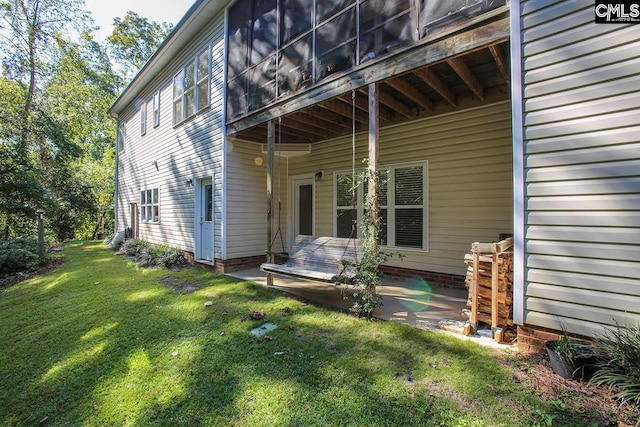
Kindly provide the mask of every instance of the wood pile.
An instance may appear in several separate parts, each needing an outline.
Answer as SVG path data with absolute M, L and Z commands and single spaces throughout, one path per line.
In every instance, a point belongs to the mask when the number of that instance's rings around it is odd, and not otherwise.
M 473 327 L 477 328 L 478 322 L 489 324 L 494 332 L 499 328 L 503 329 L 512 324 L 512 305 L 513 295 L 512 291 L 513 275 L 512 270 L 513 254 L 511 250 L 513 245 L 513 239 L 509 238 L 497 243 L 473 243 L 471 252 L 465 255 L 464 260 L 468 267 L 466 277 L 465 284 L 469 291 L 468 307 L 471 311 L 470 320 Z M 498 341 L 500 337 L 495 337 Z

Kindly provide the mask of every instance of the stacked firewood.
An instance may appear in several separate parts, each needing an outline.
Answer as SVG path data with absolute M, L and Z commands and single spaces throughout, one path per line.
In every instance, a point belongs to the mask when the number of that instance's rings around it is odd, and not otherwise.
M 468 267 L 466 277 L 465 284 L 469 291 L 467 306 L 471 311 L 470 319 L 472 323 L 483 322 L 494 328 L 505 328 L 512 324 L 512 302 L 513 298 L 512 289 L 513 278 L 512 267 L 513 255 L 511 249 L 514 241 L 510 238 L 497 243 L 473 243 L 471 252 L 465 255 L 464 260 Z M 473 266 L 477 264 L 477 271 Z M 477 288 L 477 295 L 474 294 Z

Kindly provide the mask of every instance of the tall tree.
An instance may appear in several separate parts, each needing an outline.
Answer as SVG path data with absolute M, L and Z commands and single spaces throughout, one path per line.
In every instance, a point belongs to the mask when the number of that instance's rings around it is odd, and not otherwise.
M 49 177 L 48 208 L 51 212 L 50 220 L 59 237 L 71 235 L 78 231 L 84 236 L 89 236 L 100 216 L 109 209 L 113 202 L 114 180 L 114 154 L 115 124 L 105 113 L 116 98 L 119 80 L 111 68 L 107 55 L 103 48 L 93 40 L 90 33 L 83 33 L 78 42 L 58 41 L 58 57 L 52 70 L 52 76 L 43 93 L 43 102 L 50 116 L 64 132 L 64 141 L 57 142 L 58 150 L 50 159 Z
M 2 12 L 2 18 L 5 23 L 6 31 L 2 33 L 3 41 L 0 45 L 3 55 L 3 67 L 10 79 L 17 81 L 26 86 L 26 91 L 22 108 L 22 120 L 18 151 L 19 156 L 25 156 L 31 134 L 31 121 L 39 78 L 47 75 L 47 70 L 50 63 L 50 47 L 53 39 L 70 26 L 79 24 L 83 22 L 82 0 L 0 0 L 0 8 Z
M 114 19 L 114 28 L 112 34 L 106 39 L 110 45 L 112 54 L 124 72 L 126 80 L 129 81 L 154 53 L 172 29 L 172 24 L 164 22 L 162 23 L 157 23 L 139 15 L 132 11 L 128 11 L 123 19 L 117 18 Z
M 79 232 L 89 237 L 100 217 L 111 223 L 114 186 L 115 122 L 105 114 L 115 100 L 123 81 L 113 69 L 105 46 L 96 43 L 93 36 L 94 22 L 83 8 L 83 0 L 0 0 L 0 53 L 2 60 L 0 71 L 0 240 L 33 232 L 37 208 L 46 210 L 45 220 L 49 230 L 60 238 Z M 151 55 L 170 29 L 169 24 L 156 24 L 134 14 L 121 21 L 117 31 L 121 58 L 131 57 L 136 70 Z
M 0 214 L 1 238 L 8 238 L 31 231 L 35 223 L 35 210 L 45 208 L 48 212 L 49 225 L 56 227 L 56 233 L 59 237 L 74 222 L 67 219 L 76 215 L 72 212 L 86 210 L 91 204 L 91 198 L 84 195 L 90 193 L 76 190 L 86 186 L 79 178 L 75 165 L 83 150 L 82 142 L 74 136 L 76 130 L 69 118 L 55 110 L 61 105 L 52 102 L 47 90 L 52 87 L 53 77 L 61 69 L 57 65 L 62 57 L 60 48 L 65 38 L 81 33 L 93 23 L 82 8 L 83 0 L 0 0 L 0 25 L 2 25 L 0 49 L 2 54 L 2 87 L 2 112 L 9 119 L 0 126 L 0 147 L 2 151 L 0 158 Z M 82 124 L 84 117 L 76 121 Z

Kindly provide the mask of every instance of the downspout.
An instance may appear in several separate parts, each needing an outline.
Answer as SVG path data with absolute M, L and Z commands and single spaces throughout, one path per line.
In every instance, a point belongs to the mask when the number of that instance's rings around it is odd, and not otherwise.
M 510 38 L 511 72 L 512 123 L 513 145 L 513 185 L 514 245 L 513 280 L 513 320 L 516 325 L 524 325 L 525 311 L 525 199 L 524 168 L 524 144 L 523 111 L 522 63 L 521 11 L 520 0 L 510 0 Z
M 227 36 L 228 32 L 228 7 L 225 11 L 223 40 L 224 38 L 223 65 L 222 104 L 222 118 L 221 122 L 222 132 L 222 153 L 221 178 L 222 192 L 221 221 L 220 230 L 221 228 L 220 244 L 221 250 L 220 257 L 223 261 L 227 259 L 227 203 L 228 198 L 227 185 L 227 181 L 228 157 L 227 152 L 229 147 L 226 124 L 227 110 L 227 76 L 228 44 Z M 215 264 L 215 240 L 214 242 L 213 260 Z M 214 186 L 216 182 L 212 182 Z
M 119 159 L 120 155 L 118 147 L 118 140 L 120 137 L 120 122 L 118 117 L 119 116 L 115 115 L 113 116 L 116 120 L 116 139 L 115 143 L 116 147 L 115 160 L 115 169 L 114 178 L 115 182 L 114 191 L 114 233 L 117 233 L 118 229 L 118 214 L 119 202 L 118 204 L 119 197 L 119 193 L 118 189 L 119 185 Z

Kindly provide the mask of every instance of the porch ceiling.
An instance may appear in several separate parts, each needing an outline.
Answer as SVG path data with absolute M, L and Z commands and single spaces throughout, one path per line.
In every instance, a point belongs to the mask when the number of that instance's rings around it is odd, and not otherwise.
M 444 59 L 383 80 L 379 83 L 380 121 L 381 127 L 509 99 L 509 41 L 501 40 L 493 44 Z M 353 117 L 355 117 L 356 132 L 366 131 L 368 124 L 368 109 L 367 86 L 355 91 L 355 100 L 352 99 L 352 92 L 343 93 L 281 117 L 280 130 L 278 126 L 279 120 L 275 120 L 276 132 L 282 143 L 311 143 L 351 134 Z M 266 143 L 268 123 L 264 122 L 228 136 L 252 142 Z M 355 103 L 355 116 L 353 114 L 353 103 Z

